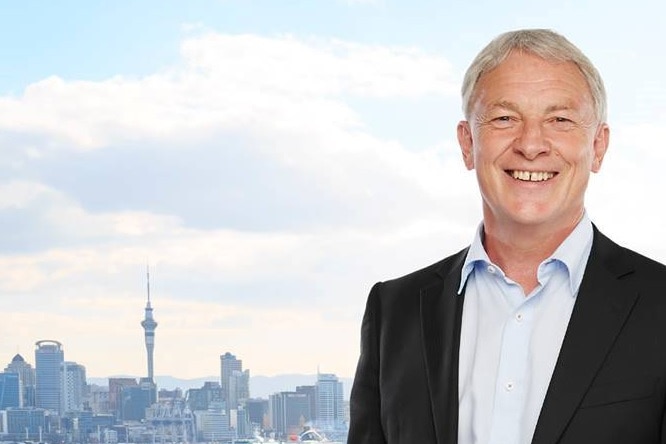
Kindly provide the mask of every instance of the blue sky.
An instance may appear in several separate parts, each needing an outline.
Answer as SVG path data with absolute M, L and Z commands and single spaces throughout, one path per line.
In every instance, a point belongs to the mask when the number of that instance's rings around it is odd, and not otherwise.
M 145 266 L 150 262 L 156 329 L 155 372 L 185 378 L 219 373 L 219 355 L 231 351 L 255 374 L 325 371 L 351 377 L 357 357 L 359 324 L 370 285 L 431 263 L 467 245 L 480 218 L 480 205 L 473 174 L 464 170 L 455 139 L 455 125 L 461 117 L 458 91 L 463 72 L 477 51 L 499 32 L 522 27 L 548 27 L 560 31 L 582 48 L 599 68 L 608 86 L 611 147 L 601 172 L 591 181 L 587 207 L 594 222 L 617 241 L 664 261 L 666 244 L 658 240 L 663 218 L 659 197 L 666 184 L 663 172 L 666 105 L 663 10 L 658 2 L 509 2 L 349 0 L 257 1 L 248 0 L 0 2 L 0 218 L 3 228 L 0 240 L 0 359 L 9 362 L 17 351 L 32 361 L 35 340 L 54 339 L 64 343 L 66 358 L 84 364 L 91 376 L 145 373 L 145 358 L 140 325 L 145 301 Z

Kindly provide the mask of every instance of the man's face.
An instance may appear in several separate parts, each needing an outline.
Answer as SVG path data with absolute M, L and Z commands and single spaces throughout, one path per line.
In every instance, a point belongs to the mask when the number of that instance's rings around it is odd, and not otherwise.
M 550 62 L 528 53 L 514 52 L 496 68 L 482 75 L 472 98 L 470 120 L 458 124 L 458 137 L 467 169 L 475 169 L 483 201 L 484 221 L 487 228 L 496 229 L 537 226 L 555 230 L 574 226 L 583 212 L 584 196 L 590 172 L 598 172 L 608 144 L 608 126 L 598 122 L 594 112 L 593 101 L 584 77 L 575 64 Z

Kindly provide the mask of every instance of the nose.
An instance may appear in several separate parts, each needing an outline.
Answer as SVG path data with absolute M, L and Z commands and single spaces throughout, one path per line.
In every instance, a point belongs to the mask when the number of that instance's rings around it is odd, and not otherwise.
M 535 121 L 524 120 L 514 143 L 514 151 L 520 154 L 529 160 L 534 160 L 540 155 L 550 152 L 550 147 L 549 142 L 545 139 L 541 122 Z

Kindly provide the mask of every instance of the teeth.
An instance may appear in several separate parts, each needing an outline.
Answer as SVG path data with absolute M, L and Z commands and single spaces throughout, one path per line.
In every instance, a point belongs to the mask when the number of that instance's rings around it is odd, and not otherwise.
M 530 181 L 534 182 L 545 181 L 551 179 L 555 174 L 551 172 L 539 171 L 538 172 L 534 171 L 530 172 L 531 171 L 526 171 L 512 170 L 512 177 L 519 180 L 526 181 Z

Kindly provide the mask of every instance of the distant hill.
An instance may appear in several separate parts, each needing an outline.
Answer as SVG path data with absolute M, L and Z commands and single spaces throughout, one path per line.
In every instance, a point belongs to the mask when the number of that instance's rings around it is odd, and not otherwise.
M 268 398 L 271 394 L 283 391 L 293 391 L 297 386 L 308 385 L 314 385 L 317 378 L 316 374 L 304 375 L 306 374 L 283 374 L 272 376 L 263 376 L 259 375 L 250 377 L 250 393 L 252 397 L 259 398 Z M 166 375 L 164 376 L 156 376 L 155 381 L 158 387 L 170 390 L 179 388 L 185 391 L 191 388 L 200 388 L 208 381 L 215 381 L 219 382 L 219 376 L 209 376 L 191 379 L 176 378 L 171 376 Z M 344 395 L 345 399 L 349 399 L 353 378 L 340 377 L 340 380 L 343 384 Z M 103 386 L 108 385 L 108 377 L 101 378 L 97 377 L 87 377 L 89 383 Z M 124 375 L 114 375 L 110 377 L 131 377 L 138 378 L 138 376 Z

